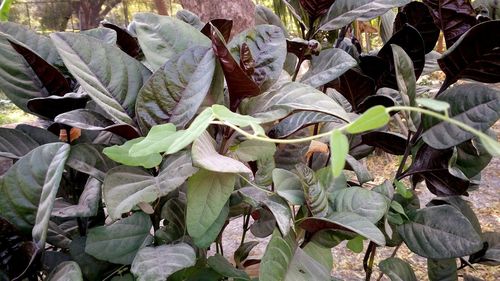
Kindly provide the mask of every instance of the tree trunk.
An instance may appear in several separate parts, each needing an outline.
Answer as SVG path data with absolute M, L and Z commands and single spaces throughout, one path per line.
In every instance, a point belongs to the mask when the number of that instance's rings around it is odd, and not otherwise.
M 168 8 L 164 0 L 154 0 L 154 1 L 158 14 L 163 15 L 169 15 L 168 10 Z
M 180 0 L 183 8 L 191 11 L 199 16 L 202 20 L 206 22 L 212 19 L 220 18 L 233 19 L 233 27 L 232 36 L 255 24 L 254 18 L 255 4 L 250 0 L 232 0 L 228 1 L 212 0 L 199 1 L 197 0 Z
M 86 30 L 98 27 L 100 23 L 111 10 L 120 3 L 123 1 L 121 0 L 81 0 L 83 1 L 76 2 L 78 14 L 80 23 L 80 30 Z

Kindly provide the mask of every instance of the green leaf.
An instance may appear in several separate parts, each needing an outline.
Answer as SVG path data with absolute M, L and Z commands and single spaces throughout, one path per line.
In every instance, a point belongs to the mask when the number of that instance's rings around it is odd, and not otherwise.
M 345 229 L 355 232 L 372 241 L 379 245 L 385 245 L 385 238 L 382 232 L 371 222 L 366 218 L 351 212 L 335 212 L 325 218 L 307 218 L 298 223 L 300 227 L 314 233 L 323 229 L 340 229 L 345 231 Z
M 355 213 L 367 219 L 373 223 L 377 223 L 384 216 L 388 209 L 387 199 L 382 195 L 374 191 L 355 186 L 332 192 L 329 196 L 332 209 L 337 212 L 344 212 L 346 211 Z
M 259 281 L 280 281 L 284 280 L 293 257 L 297 245 L 291 232 L 288 236 L 282 237 L 279 231 L 276 228 L 267 246 L 263 257 L 262 258 L 259 273 Z
M 389 114 L 386 111 L 385 107 L 378 105 L 380 106 L 375 106 L 369 109 L 360 116 L 345 129 L 349 134 L 355 134 L 372 130 L 385 126 L 389 122 L 390 118 Z
M 65 218 L 92 217 L 97 215 L 100 202 L 101 202 L 101 184 L 98 180 L 93 178 L 89 178 L 85 186 L 83 191 L 80 196 L 77 204 L 68 206 L 61 208 L 55 208 L 52 212 L 51 216 L 61 218 Z
M 140 248 L 148 244 L 151 238 L 150 231 L 152 224 L 149 216 L 142 212 L 138 212 L 129 217 L 117 221 L 110 225 L 96 227 L 89 230 L 86 243 L 85 252 L 100 260 L 103 260 L 119 264 L 131 264 Z
M 230 148 L 235 157 L 235 158 L 239 159 L 244 162 L 256 161 L 259 160 L 264 159 L 268 157 L 272 157 L 276 151 L 276 145 L 273 143 L 265 142 L 257 140 L 245 140 L 233 148 L 233 147 Z
M 421 209 L 417 211 L 415 216 L 411 222 L 401 225 L 397 227 L 399 233 L 409 248 L 414 252 L 421 256 L 434 259 L 443 259 L 460 257 L 472 254 L 478 251 L 482 248 L 482 242 L 480 237 L 467 218 L 462 215 L 456 208 L 446 205 Z
M 229 198 L 234 188 L 235 182 L 235 174 L 218 173 L 200 169 L 197 173 L 190 177 L 188 181 L 187 194 L 187 211 L 186 220 L 188 233 L 194 237 L 199 237 L 204 234 L 217 219 L 222 210 Z
M 322 19 L 319 29 L 327 31 L 338 29 L 356 20 L 363 21 L 367 21 L 371 19 L 384 14 L 393 8 L 403 6 L 409 3 L 411 0 L 360 0 L 356 1 L 342 0 L 336 0 L 330 8 L 329 11 Z
M 462 213 L 469 221 L 476 231 L 478 233 L 482 233 L 481 225 L 472 207 L 472 202 L 468 201 L 464 199 L 460 196 L 447 196 L 445 197 L 436 197 L 431 200 L 426 206 L 437 206 L 446 204 L 450 205 L 454 207 Z
M 287 53 L 287 48 L 286 39 L 281 28 L 271 25 L 259 25 L 248 29 L 235 36 L 228 45 L 228 48 L 237 62 L 240 62 L 240 52 L 241 46 L 245 43 L 249 49 L 255 62 L 254 73 L 250 76 L 260 87 L 261 92 L 265 91 L 271 87 L 278 79 L 281 74 Z
M 466 124 L 477 130 L 484 131 L 493 125 L 500 117 L 500 91 L 482 84 L 473 83 L 458 85 L 443 92 L 437 99 L 450 104 L 450 117 L 455 120 Z M 428 129 L 423 133 L 422 138 L 427 144 L 436 149 L 445 149 L 459 144 L 471 139 L 473 135 L 448 122 L 443 121 L 436 124 L 435 119 L 431 122 L 424 123 Z M 492 140 L 482 138 L 483 144 L 487 149 L 493 153 L 500 154 L 500 144 Z
M 238 281 L 246 280 L 250 281 L 251 279 L 245 271 L 236 269 L 235 267 L 220 254 L 216 254 L 208 258 L 207 262 L 209 266 L 224 277 L 233 278 L 233 280 Z
M 324 113 L 311 111 L 300 111 L 290 115 L 283 119 L 277 124 L 272 127 L 268 132 L 268 136 L 274 138 L 285 138 L 290 136 L 300 130 L 310 125 L 316 124 L 324 122 L 334 122 L 333 124 L 337 124 L 342 125 L 346 123 L 346 122 L 340 119 L 330 115 Z
M 303 248 L 304 252 L 319 263 L 326 269 L 327 269 L 329 273 L 332 269 L 333 267 L 333 258 L 331 248 L 327 247 L 324 247 L 313 241 L 312 241 L 308 243 L 307 243 L 305 247 Z
M 428 276 L 430 281 L 458 281 L 457 267 L 456 258 L 446 259 L 437 260 L 427 259 L 427 268 Z
M 100 40 L 108 44 L 112 45 L 116 45 L 117 41 L 117 35 L 116 31 L 113 30 L 108 28 L 98 27 L 96 28 L 81 31 L 81 34 L 83 34 Z
M 302 185 L 300 178 L 295 174 L 287 170 L 278 168 L 273 170 L 272 175 L 275 190 L 277 194 L 284 198 L 289 202 L 294 205 L 301 205 L 305 203 L 304 191 Z
M 237 266 L 239 267 L 244 260 L 246 260 L 253 248 L 259 244 L 259 242 L 255 241 L 250 241 L 242 244 L 234 253 L 234 260 Z
M 336 102 L 323 93 L 307 85 L 295 82 L 284 82 L 279 88 L 273 89 L 258 96 L 248 99 L 240 108 L 243 113 L 259 119 L 264 123 L 274 121 L 285 117 L 295 111 L 314 111 L 321 112 L 335 116 L 343 120 L 349 120 L 347 114 L 343 108 Z
M 293 258 L 290 264 L 284 280 L 287 281 L 319 280 L 330 280 L 330 271 L 318 261 L 314 259 L 309 255 L 301 248 L 296 248 Z
M 102 279 L 104 274 L 113 266 L 111 263 L 101 261 L 86 253 L 85 252 L 85 248 L 87 237 L 83 236 L 77 236 L 72 239 L 69 245 L 69 252 L 72 260 L 78 263 L 82 272 L 83 276 L 87 280 L 98 280 Z
M 323 217 L 330 213 L 327 195 L 323 185 L 320 184 L 315 176 L 314 170 L 313 170 L 304 164 L 297 164 L 296 169 L 301 179 L 304 192 L 305 199 L 308 208 L 314 216 Z
M 396 188 L 396 192 L 406 199 L 409 199 L 413 197 L 413 194 L 411 190 L 406 187 L 403 183 L 395 179 L 394 184 Z
M 197 15 L 193 13 L 188 10 L 182 9 L 184 10 L 179 10 L 176 14 L 176 18 L 180 20 L 189 24 L 199 30 L 200 30 L 204 27 L 205 23 L 201 21 L 201 20 Z
M 208 248 L 216 240 L 224 226 L 228 217 L 230 209 L 229 208 L 229 203 L 226 204 L 222 209 L 220 213 L 212 225 L 208 228 L 206 232 L 199 236 L 192 236 L 193 241 L 196 246 L 200 248 Z
M 416 77 L 413 62 L 404 49 L 397 45 L 391 43 L 392 55 L 393 55 L 395 72 L 397 85 L 404 105 L 407 105 L 415 107 L 416 105 Z M 420 115 L 415 112 L 410 112 L 409 125 L 412 130 L 416 130 L 416 128 L 420 122 Z
M 394 32 L 394 24 L 396 17 L 396 13 L 391 9 L 387 11 L 387 12 L 380 16 L 379 26 L 380 36 L 384 44 L 388 42 Z
M 63 173 L 65 163 L 70 151 L 70 145 L 63 143 L 52 143 L 38 147 L 27 154 L 15 163 L 0 180 L 0 216 L 8 220 L 23 232 L 28 232 L 32 231 L 33 238 L 40 248 L 44 247 L 47 234 L 47 228 L 55 199 Z
M 157 70 L 176 54 L 180 53 L 194 46 L 202 46 L 207 47 L 211 46 L 209 39 L 192 26 L 182 21 L 172 17 L 158 15 L 150 13 L 138 13 L 134 15 L 134 19 L 131 25 L 131 29 L 135 31 L 140 45 L 148 64 L 153 70 Z
M 361 253 L 363 250 L 363 240 L 364 240 L 363 236 L 359 235 L 356 236 L 348 241 L 346 245 L 348 249 L 355 253 Z
M 152 126 L 167 123 L 173 123 L 178 128 L 183 128 L 195 115 L 198 109 L 204 100 L 210 88 L 214 74 L 215 68 L 215 59 L 212 48 L 196 46 L 173 56 L 168 62 L 155 72 L 142 88 L 138 94 L 136 105 L 136 113 L 141 131 L 146 134 Z
M 133 145 L 141 142 L 145 138 L 141 137 L 133 140 L 128 141 L 122 145 L 119 146 L 117 145 L 110 147 L 104 148 L 103 152 L 106 156 L 115 161 L 129 166 L 142 166 L 145 168 L 152 168 L 158 166 L 162 160 L 162 156 L 158 153 L 147 154 L 143 156 L 130 156 L 129 152 Z M 170 123 L 168 128 L 173 127 Z
M 72 146 L 70 154 L 66 163 L 68 166 L 78 171 L 89 175 L 93 177 L 102 182 L 104 179 L 106 174 L 111 168 L 116 167 L 116 163 L 102 153 L 103 146 L 99 145 L 85 143 L 82 143 Z
M 138 61 L 129 56 L 117 47 L 105 43 L 97 39 L 85 35 L 67 32 L 69 33 L 54 33 L 50 35 L 54 42 L 59 53 L 68 69 L 82 87 L 102 109 L 112 117 L 115 121 L 132 125 L 134 124 L 133 118 L 135 114 L 135 101 L 139 90 L 151 74 L 149 70 Z
M 198 170 L 192 166 L 192 160 L 188 153 L 183 152 L 168 157 L 160 169 L 158 175 L 154 176 L 142 169 L 126 166 L 121 166 L 111 169 L 108 173 L 103 184 L 103 199 L 106 204 L 107 210 L 112 219 L 119 219 L 123 213 L 129 212 L 138 204 L 142 202 L 150 203 L 161 197 L 165 196 L 179 187 L 192 175 Z
M 250 174 L 253 172 L 241 162 L 230 157 L 224 156 L 218 153 L 215 148 L 215 142 L 212 138 L 209 133 L 205 131 L 203 134 L 194 141 L 191 149 L 193 158 L 193 164 L 196 166 L 210 171 L 224 173 L 245 173 Z
M 322 86 L 338 78 L 348 70 L 358 64 L 355 59 L 343 50 L 338 48 L 332 48 L 322 51 L 318 56 L 314 56 L 311 61 L 311 66 L 308 72 L 304 74 L 300 82 L 309 85 L 315 88 Z
M 491 138 L 489 138 L 485 136 L 480 136 L 480 140 L 485 149 L 493 156 L 497 157 L 500 156 L 500 143 L 497 141 Z
M 151 154 L 164 152 L 167 154 L 172 154 L 181 150 L 190 144 L 202 134 L 214 119 L 213 113 L 211 108 L 206 108 L 195 118 L 188 129 L 184 130 L 176 131 L 172 124 L 159 125 L 152 127 L 147 136 L 142 140 L 131 147 L 129 154 L 132 156 L 145 156 Z
M 58 265 L 50 274 L 47 278 L 48 281 L 64 281 L 66 280 L 83 281 L 83 278 L 82 273 L 79 266 L 76 262 L 72 261 L 65 261 Z
M 137 281 L 164 281 L 172 274 L 182 269 L 194 266 L 196 261 L 196 253 L 192 247 L 185 243 L 181 243 L 173 245 L 164 245 L 156 247 L 147 247 L 140 250 L 137 254 L 132 264 L 131 272 L 138 277 Z
M 345 166 L 346 157 L 349 151 L 349 143 L 347 137 L 339 130 L 334 130 L 330 137 L 331 159 L 331 165 L 333 176 L 336 177 L 340 176 Z
M 438 112 L 446 112 L 450 109 L 450 105 L 449 103 L 434 99 L 422 98 L 417 98 L 416 101 L 418 104 L 422 106 Z
M 254 134 L 258 135 L 265 136 L 265 131 L 260 125 L 260 120 L 255 118 L 251 116 L 242 115 L 231 111 L 226 107 L 221 105 L 216 104 L 212 106 L 212 110 L 215 117 L 221 121 L 225 121 L 243 128 L 250 126 L 254 132 Z
M 417 279 L 414 272 L 410 265 L 406 262 L 398 258 L 389 258 L 380 262 L 379 265 L 380 270 L 389 277 L 391 281 L 417 281 Z
M 368 170 L 365 165 L 360 162 L 350 155 L 347 155 L 346 159 L 347 169 L 354 171 L 360 185 L 373 180 L 373 177 Z

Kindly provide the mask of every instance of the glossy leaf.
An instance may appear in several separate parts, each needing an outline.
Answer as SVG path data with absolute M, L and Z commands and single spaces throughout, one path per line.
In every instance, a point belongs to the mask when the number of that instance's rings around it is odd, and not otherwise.
M 110 29 L 114 30 L 116 32 L 117 38 L 116 44 L 120 47 L 120 49 L 132 57 L 136 58 L 140 55 L 141 51 L 140 47 L 136 38 L 130 34 L 127 30 L 108 22 L 104 22 L 106 23 L 102 23 L 103 26 Z
M 290 264 L 284 280 L 289 281 L 314 280 L 330 280 L 330 271 L 322 264 L 311 256 L 301 248 L 297 248 L 294 253 L 293 258 Z
M 141 212 L 138 212 L 129 217 L 117 221 L 110 225 L 96 227 L 89 230 L 86 243 L 85 252 L 100 260 L 103 260 L 119 264 L 131 264 L 138 251 L 147 244 L 150 238 L 150 231 L 152 224 L 149 216 Z
M 348 154 L 346 157 L 346 169 L 351 170 L 354 172 L 357 178 L 360 185 L 373 180 L 373 177 L 368 170 L 365 165 L 352 156 Z
M 325 95 L 321 92 L 309 86 L 295 82 L 287 82 L 280 86 L 279 88 L 250 99 L 241 107 L 244 114 L 251 115 L 259 119 L 263 122 L 268 122 L 283 118 L 295 111 L 313 111 L 325 113 L 339 118 L 343 120 L 349 120 L 345 111 L 341 106 L 332 99 Z
M 202 248 L 209 248 L 212 243 L 217 240 L 217 239 L 227 222 L 229 213 L 229 204 L 226 204 L 222 209 L 220 213 L 212 225 L 208 228 L 206 232 L 199 236 L 192 237 L 194 243 L 197 247 Z
M 211 31 L 210 37 L 212 41 L 212 47 L 218 59 L 224 73 L 228 89 L 230 102 L 230 110 L 235 111 L 240 103 L 244 98 L 258 95 L 260 92 L 259 86 L 252 78 L 248 76 L 231 54 L 225 43 L 221 37 L 222 35 L 213 27 Z
M 369 109 L 349 125 L 345 130 L 351 134 L 355 134 L 376 129 L 384 126 L 390 121 L 390 117 L 386 110 L 383 106 L 376 106 Z
M 0 215 L 7 219 L 23 232 L 30 232 L 33 227 L 32 234 L 36 242 L 43 247 L 45 241 L 48 223 L 55 198 L 64 169 L 64 164 L 69 154 L 69 145 L 62 143 L 54 143 L 41 146 L 33 150 L 15 163 L 0 180 Z
M 215 27 L 221 34 L 225 42 L 229 42 L 233 25 L 233 20 L 227 19 L 212 19 L 201 28 L 201 33 L 202 33 L 209 38 L 210 38 L 211 26 Z
M 208 39 L 194 27 L 182 21 L 172 17 L 158 15 L 150 13 L 136 13 L 131 25 L 137 35 L 138 41 L 149 65 L 155 71 L 165 64 L 165 62 L 175 55 L 184 51 L 190 47 L 197 46 L 210 46 L 210 40 Z
M 199 237 L 205 233 L 216 220 L 230 196 L 235 184 L 235 175 L 232 174 L 218 173 L 202 169 L 189 178 L 187 190 L 187 211 L 186 220 L 188 233 L 194 237 Z
M 330 205 L 335 212 L 350 212 L 355 213 L 368 219 L 373 223 L 377 223 L 386 213 L 389 207 L 385 198 L 380 194 L 376 192 L 359 187 L 352 187 L 335 191 L 329 195 L 330 201 Z
M 284 280 L 289 266 L 292 260 L 295 250 L 297 246 L 292 234 L 282 237 L 278 230 L 275 230 L 267 247 L 261 262 L 259 273 L 259 280 L 264 281 L 279 281 Z
M 6 128 L 0 128 L 0 156 L 9 158 L 14 159 L 18 159 L 25 155 L 35 148 L 39 146 L 39 143 L 37 142 L 29 136 L 18 130 Z
M 362 73 L 357 69 L 351 69 L 335 80 L 334 80 L 326 85 L 335 89 L 340 93 L 348 100 L 351 105 L 353 110 L 357 111 L 359 104 L 368 97 L 375 94 L 375 83 L 373 79 Z
M 83 281 L 83 278 L 81 270 L 79 266 L 76 262 L 72 261 L 67 261 L 60 264 L 51 272 L 47 278 L 48 281 L 61 281 L 68 280 Z
M 329 208 L 326 190 L 324 188 L 318 181 L 314 173 L 314 170 L 303 164 L 297 164 L 296 167 L 297 172 L 302 181 L 305 199 L 308 208 L 312 214 L 316 217 L 323 217 L 327 216 L 330 212 L 330 208 Z
M 492 157 L 485 148 L 483 144 L 476 137 L 471 140 L 457 146 L 457 158 L 455 164 L 469 179 L 479 174 L 491 161 Z
M 379 31 L 381 39 L 384 44 L 388 41 L 394 32 L 396 21 L 395 23 L 396 18 L 396 14 L 392 9 L 387 11 L 387 12 L 380 16 L 379 25 Z
M 139 132 L 132 126 L 128 124 L 118 123 L 118 124 L 108 119 L 100 113 L 96 112 L 86 109 L 77 109 L 59 115 L 54 118 L 55 122 L 77 128 L 94 131 L 108 131 L 123 137 L 127 139 L 134 139 L 140 136 Z
M 380 262 L 379 265 L 380 270 L 389 277 L 391 281 L 418 281 L 413 270 L 410 265 L 406 262 L 398 258 L 391 257 Z
M 300 179 L 297 175 L 287 170 L 283 169 L 274 169 L 272 173 L 273 181 L 275 189 L 278 195 L 284 198 L 292 204 L 297 205 L 301 205 L 305 203 L 304 193 Z
M 196 166 L 210 171 L 224 173 L 253 173 L 250 169 L 241 162 L 232 158 L 222 155 L 217 152 L 215 148 L 215 142 L 212 138 L 208 132 L 204 132 L 201 136 L 194 141 L 191 149 L 193 157 L 193 164 Z
M 425 0 L 422 2 L 429 7 L 435 24 L 442 30 L 445 38 L 447 47 L 450 48 L 459 38 L 463 34 L 477 23 L 474 10 L 470 2 L 463 0 L 454 1 L 446 0 Z
M 482 242 L 480 237 L 471 224 L 458 210 L 453 207 L 444 205 L 444 206 L 429 207 L 417 211 L 416 215 L 411 222 L 398 226 L 398 231 L 408 247 L 414 252 L 421 256 L 434 259 L 439 259 L 454 258 L 469 255 L 478 251 L 482 248 Z
M 464 123 L 480 131 L 484 131 L 494 124 L 500 117 L 500 91 L 484 85 L 478 84 L 465 84 L 463 85 L 458 85 L 442 93 L 438 98 L 439 101 L 443 101 L 449 103 L 451 107 L 450 113 L 450 117 L 457 121 Z M 441 122 L 436 124 L 426 131 L 422 136 L 425 142 L 434 148 L 439 149 L 445 149 L 459 144 L 472 138 L 472 134 L 461 129 L 447 122 Z
M 232 278 L 236 281 L 242 281 L 246 280 L 250 281 L 250 278 L 246 272 L 242 270 L 237 269 L 223 256 L 219 254 L 209 257 L 207 260 L 208 265 L 213 269 L 220 274 L 225 277 Z
M 55 208 L 52 212 L 51 216 L 61 218 L 79 218 L 92 217 L 97 215 L 99 206 L 101 202 L 101 182 L 93 178 L 89 178 L 89 179 L 85 185 L 84 189 L 80 196 L 77 204 L 61 208 Z
M 446 75 L 448 84 L 452 84 L 459 79 L 470 79 L 487 83 L 495 83 L 500 82 L 499 65 L 500 53 L 499 49 L 500 43 L 498 36 L 489 37 L 490 31 L 500 28 L 500 20 L 483 22 L 475 26 L 462 36 L 453 46 L 448 49 L 438 61 L 440 67 Z
M 424 41 L 425 49 L 426 54 L 432 51 L 435 46 L 439 36 L 440 30 L 433 22 L 433 17 L 429 8 L 422 2 L 412 1 L 402 8 L 400 12 L 398 13 L 394 23 L 394 31 L 396 32 L 399 30 L 407 23 L 411 25 L 417 29 L 421 35 Z
M 309 71 L 302 76 L 301 83 L 309 85 L 315 88 L 322 86 L 338 78 L 348 70 L 357 65 L 356 60 L 343 50 L 336 48 L 332 48 L 321 52 L 318 56 L 313 57 Z
M 63 96 L 52 96 L 35 98 L 28 100 L 27 106 L 31 112 L 39 116 L 52 120 L 60 114 L 71 111 L 83 108 L 86 106 L 88 99 L 87 95 L 82 95 L 73 93 L 69 93 Z
M 111 169 L 108 173 L 103 184 L 103 199 L 106 204 L 109 214 L 112 219 L 119 219 L 123 213 L 129 212 L 138 204 L 142 202 L 150 203 L 161 197 L 166 195 L 174 190 L 184 183 L 186 179 L 196 172 L 197 169 L 192 166 L 191 157 L 186 153 L 181 153 L 167 158 L 159 171 L 158 176 L 153 176 L 142 169 L 125 166 L 121 166 Z
M 283 119 L 277 124 L 272 127 L 267 134 L 269 137 L 276 138 L 287 138 L 301 129 L 308 126 L 324 122 L 328 122 L 345 123 L 344 121 L 338 118 L 325 113 L 310 111 L 300 111 L 290 115 Z
M 80 84 L 87 94 L 89 94 L 96 103 L 117 122 L 133 125 L 135 101 L 139 90 L 150 75 L 150 71 L 139 62 L 130 57 L 118 48 L 105 43 L 97 39 L 85 35 L 73 33 L 55 33 L 50 35 L 55 44 L 68 69 Z
M 481 251 L 469 257 L 469 262 L 477 263 L 476 262 L 487 265 L 494 266 L 498 266 L 500 263 L 500 234 L 497 232 L 485 232 L 481 235 L 483 241 L 488 244 L 485 252 Z
M 424 42 L 418 30 L 410 25 L 406 24 L 396 33 L 390 39 L 377 54 L 378 57 L 383 59 L 387 63 L 389 63 L 389 68 L 384 69 L 384 71 L 378 73 L 380 76 L 377 81 L 378 88 L 387 87 L 395 89 L 398 89 L 399 83 L 397 83 L 397 78 L 394 65 L 395 64 L 393 51 L 392 50 L 392 45 L 397 45 L 403 49 L 409 57 L 413 64 L 414 76 L 418 79 L 423 71 L 425 64 L 425 49 Z
M 184 10 L 179 10 L 176 14 L 176 18 L 200 30 L 205 26 L 203 25 L 205 25 L 197 15 L 189 11 L 190 10 L 182 9 Z
M 332 170 L 333 176 L 336 177 L 340 176 L 343 170 L 345 165 L 346 157 L 349 151 L 349 143 L 347 137 L 343 133 L 338 130 L 332 132 L 330 137 L 331 161 L 330 159 Z
M 99 145 L 94 145 L 86 143 L 82 143 L 73 146 L 67 161 L 66 165 L 78 171 L 89 175 L 93 177 L 102 182 L 108 170 L 116 166 L 117 164 L 102 153 L 103 146 Z
M 327 31 L 337 29 L 347 25 L 355 20 L 366 21 L 381 15 L 393 8 L 402 6 L 410 2 L 406 0 L 388 1 L 390 0 L 366 0 L 358 1 L 336 0 L 322 20 L 319 29 Z
M 156 247 L 147 247 L 140 250 L 135 258 L 131 268 L 131 272 L 138 277 L 137 281 L 158 281 L 165 280 L 174 273 L 182 269 L 195 265 L 196 259 L 196 254 L 193 248 L 189 245 L 185 243 L 181 243 L 173 245 L 164 245 Z
M 256 161 L 262 159 L 273 156 L 276 150 L 276 146 L 274 143 L 270 143 L 257 140 L 246 140 L 238 144 L 234 149 L 234 154 L 236 158 L 244 162 Z
M 400 134 L 389 132 L 372 131 L 361 135 L 362 141 L 364 144 L 379 148 L 388 153 L 395 155 L 403 155 L 406 147 L 406 138 Z
M 241 61 L 241 49 L 243 44 L 247 45 L 255 61 L 254 73 L 251 76 L 252 80 L 259 86 L 261 92 L 268 90 L 278 79 L 281 74 L 286 56 L 286 42 L 284 34 L 281 28 L 270 25 L 260 25 L 247 29 L 232 39 L 228 46 L 229 50 L 236 61 Z
M 208 92 L 214 75 L 215 67 L 215 60 L 213 52 L 210 48 L 197 46 L 190 48 L 171 57 L 169 61 L 155 72 L 139 92 L 136 103 L 136 113 L 141 131 L 146 134 L 152 126 L 167 123 L 172 123 L 181 129 L 194 117 Z
M 349 212 L 336 212 L 325 218 L 306 218 L 299 222 L 299 226 L 309 232 L 314 233 L 324 229 L 330 229 L 355 232 L 372 241 L 380 245 L 385 245 L 385 239 L 383 233 L 372 223 L 367 219 L 357 214 Z

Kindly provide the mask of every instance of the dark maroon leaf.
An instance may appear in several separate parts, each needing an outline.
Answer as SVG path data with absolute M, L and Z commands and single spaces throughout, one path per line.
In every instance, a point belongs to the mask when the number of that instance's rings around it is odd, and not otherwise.
M 225 76 L 229 93 L 230 107 L 231 111 L 236 111 L 240 103 L 244 98 L 259 95 L 260 91 L 259 86 L 249 77 L 232 56 L 219 34 L 216 28 L 212 27 L 211 32 L 212 47 L 215 54 L 218 58 Z
M 131 35 L 127 30 L 120 27 L 111 23 L 103 23 L 102 25 L 107 28 L 114 30 L 117 34 L 117 44 L 120 49 L 132 57 L 136 58 L 140 55 L 141 51 L 140 45 L 139 44 L 137 38 Z
M 312 234 L 314 234 L 318 232 L 319 231 L 327 229 L 332 229 L 344 231 L 351 232 L 350 230 L 335 223 L 327 219 L 323 218 L 310 217 L 305 219 L 304 219 L 299 223 L 299 227 L 303 229 Z
M 395 155 L 402 155 L 405 153 L 405 149 L 407 144 L 405 137 L 399 134 L 388 132 L 372 131 L 374 132 L 369 132 L 361 135 L 362 143 L 368 145 L 379 148 L 388 153 Z
M 243 43 L 241 46 L 240 51 L 240 67 L 244 70 L 247 75 L 251 77 L 254 73 L 255 69 L 255 61 L 252 56 L 251 51 L 247 44 Z
M 413 162 L 408 170 L 404 172 L 401 178 L 406 176 L 413 175 L 412 181 L 414 185 L 421 180 L 425 180 L 428 189 L 434 194 L 440 196 L 461 195 L 465 195 L 470 185 L 469 181 L 455 176 L 450 173 L 448 169 L 448 163 L 453 154 L 453 149 L 439 150 L 435 149 L 425 144 L 423 144 L 418 151 Z
M 313 55 L 318 55 L 321 49 L 321 46 L 317 40 L 311 40 L 309 41 L 300 39 L 298 40 L 288 40 L 287 38 L 287 52 L 291 53 L 295 55 L 300 59 L 311 59 L 312 54 Z
M 77 109 L 84 108 L 88 100 L 88 96 L 70 95 L 72 94 L 61 97 L 59 96 L 52 96 L 36 98 L 32 99 L 28 101 L 27 106 L 29 110 L 36 114 L 47 118 L 52 120 L 58 115 L 63 113 Z
M 385 70 L 381 75 L 378 80 L 376 80 L 378 88 L 387 87 L 398 90 L 391 44 L 395 44 L 401 47 L 406 52 L 413 62 L 416 80 L 418 79 L 424 69 L 425 63 L 425 48 L 423 39 L 417 29 L 407 24 L 406 24 L 395 34 L 391 38 L 383 47 L 379 52 L 377 56 L 385 60 L 389 65 L 389 71 Z
M 495 83 L 500 82 L 500 36 L 496 35 L 492 35 L 492 32 L 500 30 L 500 20 L 495 20 L 482 23 L 475 26 L 470 30 L 446 52 L 443 55 L 438 61 L 441 69 L 446 75 L 447 84 L 451 84 L 455 82 L 459 79 L 470 79 L 487 83 Z
M 0 217 L 0 269 L 12 280 L 19 280 L 29 271 L 30 267 L 36 259 L 39 250 L 35 243 L 31 241 L 31 237 L 25 237 L 22 233 L 6 220 Z
M 116 124 L 102 115 L 96 112 L 84 109 L 78 109 L 72 111 L 61 114 L 54 118 L 55 122 L 69 126 L 86 130 L 97 131 L 107 131 L 115 134 L 124 138 L 128 140 L 140 137 L 139 132 L 135 128 L 128 124 Z
M 351 104 L 353 111 L 357 111 L 358 107 L 367 97 L 375 94 L 375 84 L 374 80 L 355 69 L 350 69 L 345 73 L 337 79 L 334 80 L 327 84 L 327 86 L 335 89 L 346 98 L 349 103 Z
M 212 26 L 216 27 L 218 31 L 222 34 L 223 37 L 225 42 L 229 41 L 233 24 L 233 20 L 221 19 L 214 19 L 209 22 L 202 28 L 201 32 L 209 38 L 212 38 L 211 31 L 211 26 Z
M 447 47 L 449 48 L 458 40 L 460 36 L 466 32 L 477 23 L 475 12 L 471 5 L 470 0 L 424 0 L 423 2 L 429 7 L 435 23 L 443 32 L 446 42 Z
M 369 96 L 364 100 L 359 105 L 356 112 L 358 113 L 362 113 L 374 106 L 381 105 L 385 107 L 390 107 L 395 105 L 396 104 L 393 98 L 390 97 L 385 95 L 372 95 L 374 96 Z M 395 112 L 391 112 L 391 116 L 395 114 Z
M 9 40 L 9 42 L 14 49 L 21 55 L 23 56 L 26 61 L 30 66 L 50 95 L 62 96 L 67 93 L 72 92 L 72 90 L 69 83 L 61 72 L 38 55 L 29 49 L 24 46 L 13 41 Z
M 420 33 L 424 41 L 426 54 L 432 51 L 438 39 L 440 33 L 440 29 L 433 23 L 433 18 L 431 13 L 429 9 L 426 5 L 421 2 L 414 1 L 406 5 L 397 15 L 394 24 L 394 33 L 402 29 L 406 23 L 410 24 L 417 29 Z
M 312 19 L 316 19 L 321 16 L 327 13 L 330 7 L 335 1 L 336 0 L 299 0 L 301 6 L 305 9 Z

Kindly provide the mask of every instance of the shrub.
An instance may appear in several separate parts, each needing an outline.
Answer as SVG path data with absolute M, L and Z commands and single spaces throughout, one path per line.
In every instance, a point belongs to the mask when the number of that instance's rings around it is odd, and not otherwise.
M 366 280 L 370 280 L 376 248 L 406 246 L 427 260 L 430 280 L 457 280 L 457 258 L 465 267 L 475 263 L 498 265 L 499 233 L 485 233 L 465 198 L 478 184 L 481 172 L 500 149 L 490 128 L 499 119 L 500 97 L 498 90 L 483 83 L 500 83 L 500 37 L 491 33 L 500 29 L 500 21 L 476 17 L 467 1 L 287 1 L 302 27 L 304 38 L 289 39 L 278 17 L 262 6 L 256 9 L 259 25 L 231 37 L 231 20 L 218 19 L 205 24 L 188 11 L 180 11 L 178 18 L 138 13 L 127 31 L 108 23 L 99 28 L 78 33 L 55 33 L 46 38 L 14 23 L 0 23 L 0 86 L 11 101 L 23 110 L 52 122 L 46 129 L 21 124 L 14 129 L 0 129 L 0 156 L 12 159 L 14 163 L 0 180 L 1 272 L 2 279 L 95 280 L 251 280 L 244 268 L 260 262 L 258 280 L 331 280 L 332 248 L 348 239 L 347 247 L 355 251 L 363 251 L 363 241 L 369 241 L 365 257 Z M 441 31 L 449 49 L 436 61 L 447 77 L 438 93 L 431 99 L 419 98 L 415 80 L 435 62 L 434 47 Z M 373 178 L 360 161 L 376 148 L 402 157 L 395 177 L 373 187 L 368 182 Z M 352 21 L 381 17 L 383 46 L 376 55 L 362 55 L 356 38 L 349 35 Z M 241 216 L 243 234 L 239 248 L 226 261 L 221 241 L 227 222 Z M 417 280 L 410 265 L 402 259 L 390 258 L 379 263 L 380 270 L 393 280 Z M 258 237 L 271 237 L 261 260 L 248 259 L 249 253 L 259 242 L 246 240 L 248 230 Z M 421 181 L 436 197 L 422 207 L 414 188 Z M 310 60 L 310 69 L 297 81 L 297 74 L 304 60 Z M 404 120 L 398 131 L 387 124 L 393 117 Z M 331 44 L 325 38 L 337 38 Z

